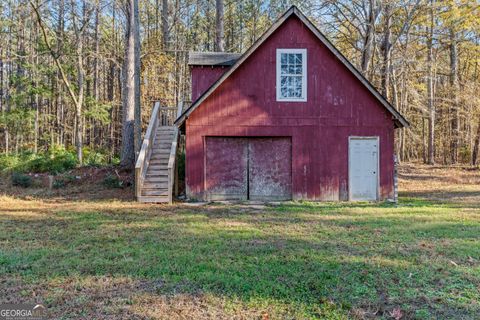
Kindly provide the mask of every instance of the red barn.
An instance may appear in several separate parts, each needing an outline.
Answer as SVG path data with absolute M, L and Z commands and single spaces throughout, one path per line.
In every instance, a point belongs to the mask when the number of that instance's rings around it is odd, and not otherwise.
M 192 79 L 192 104 L 175 122 L 186 135 L 186 189 L 188 198 L 206 200 L 300 200 L 382 200 L 394 198 L 394 129 L 409 125 L 405 119 L 320 32 L 296 7 L 291 7 L 245 54 L 217 53 L 191 53 L 190 60 Z

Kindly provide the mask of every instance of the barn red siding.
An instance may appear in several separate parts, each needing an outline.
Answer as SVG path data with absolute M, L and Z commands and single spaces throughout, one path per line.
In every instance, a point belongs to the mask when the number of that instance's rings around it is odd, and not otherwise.
M 381 199 L 393 198 L 393 177 L 394 123 L 391 116 L 380 103 L 336 57 L 307 28 L 297 17 L 292 16 L 281 26 L 213 93 L 190 115 L 186 122 L 186 174 L 187 192 L 190 197 L 203 198 L 204 189 L 205 137 L 210 136 L 274 137 L 291 137 L 292 149 L 292 195 L 294 199 L 329 200 L 348 200 L 348 136 L 380 136 L 380 185 L 379 194 Z M 308 76 L 307 102 L 276 102 L 276 48 L 307 48 Z M 194 97 L 205 84 L 193 83 Z M 197 75 L 192 81 L 197 81 L 202 78 Z
M 221 66 L 209 67 L 211 66 L 193 66 L 191 68 L 192 90 L 192 94 L 191 98 L 192 102 L 196 100 L 215 82 L 229 69 L 229 67 Z

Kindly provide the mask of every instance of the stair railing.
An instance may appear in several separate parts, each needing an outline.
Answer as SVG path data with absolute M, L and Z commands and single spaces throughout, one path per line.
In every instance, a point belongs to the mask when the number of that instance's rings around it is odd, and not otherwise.
M 137 199 L 141 196 L 141 192 L 146 175 L 147 170 L 154 143 L 156 133 L 159 122 L 159 115 L 160 103 L 156 101 L 151 115 L 150 120 L 142 145 L 135 167 L 135 194 Z
M 168 190 L 169 202 L 173 204 L 173 195 L 175 179 L 176 173 L 176 157 L 177 149 L 179 134 L 179 130 L 177 126 L 175 126 L 174 131 L 174 135 L 171 147 L 169 159 L 168 164 Z M 176 117 L 173 121 L 177 118 L 181 116 L 183 109 L 183 102 L 181 101 L 178 103 Z
M 160 108 L 160 112 L 159 117 L 161 127 L 162 126 L 173 126 L 174 121 L 177 119 L 177 113 L 178 107 L 161 106 Z

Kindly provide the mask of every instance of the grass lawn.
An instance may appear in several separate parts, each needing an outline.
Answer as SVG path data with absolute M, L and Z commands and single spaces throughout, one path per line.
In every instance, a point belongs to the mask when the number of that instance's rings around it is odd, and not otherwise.
M 55 195 L 48 197 L 24 196 L 7 188 L 0 197 L 0 302 L 44 302 L 53 318 L 68 319 L 348 319 L 380 318 L 389 319 L 478 319 L 480 315 L 480 194 L 479 171 L 405 166 L 401 172 L 401 205 L 358 203 L 287 203 L 277 206 L 215 204 L 203 206 L 172 205 L 143 205 L 130 201 L 63 198 Z

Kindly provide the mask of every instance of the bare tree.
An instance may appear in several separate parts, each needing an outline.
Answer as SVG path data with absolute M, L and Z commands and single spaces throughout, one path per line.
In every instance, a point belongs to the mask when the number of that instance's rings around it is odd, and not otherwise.
M 77 102 L 75 106 L 76 132 L 75 136 L 77 156 L 80 165 L 83 164 L 83 133 L 84 125 L 82 113 L 82 110 L 85 97 L 85 73 L 84 56 L 85 34 L 93 8 L 89 8 L 87 3 L 83 1 L 81 20 L 79 24 L 77 14 L 75 11 L 77 2 L 75 0 L 71 0 L 72 19 L 72 23 L 75 35 L 76 43 L 77 67 Z
M 41 15 L 39 6 L 30 0 L 30 4 L 34 11 L 45 43 L 48 51 L 53 59 L 62 79 L 63 83 L 67 89 L 69 95 L 75 106 L 75 142 L 77 155 L 79 163 L 83 164 L 83 127 L 82 108 L 84 100 L 84 82 L 85 75 L 83 55 L 84 56 L 83 50 L 85 29 L 88 24 L 89 18 L 92 11 L 87 9 L 86 3 L 83 4 L 81 22 L 79 23 L 76 11 L 75 13 L 76 4 L 75 0 L 71 0 L 72 10 L 72 23 L 77 43 L 76 50 L 77 62 L 77 94 L 70 81 L 59 58 L 59 54 L 54 49 L 50 42 L 47 28 L 44 23 Z

